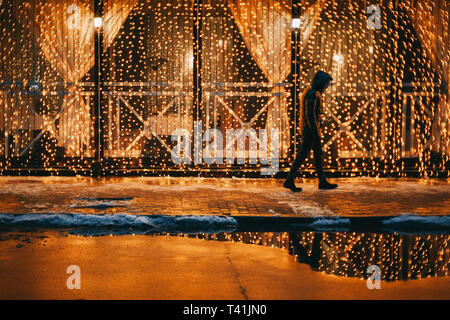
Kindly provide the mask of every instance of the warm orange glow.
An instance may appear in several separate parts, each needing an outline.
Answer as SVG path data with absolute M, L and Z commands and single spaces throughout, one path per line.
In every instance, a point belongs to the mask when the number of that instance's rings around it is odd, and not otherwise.
M 194 120 L 202 120 L 205 129 L 218 128 L 225 134 L 226 129 L 280 129 L 280 155 L 286 167 L 300 142 L 298 113 L 294 112 L 301 93 L 318 69 L 328 70 L 336 84 L 324 94 L 323 139 L 325 164 L 330 170 L 352 176 L 361 171 L 368 174 L 403 174 L 412 168 L 424 176 L 444 171 L 450 152 L 450 112 L 447 87 L 449 59 L 448 22 L 449 4 L 445 1 L 391 1 L 379 3 L 382 16 L 380 29 L 367 28 L 367 3 L 355 1 L 300 1 L 282 0 L 255 2 L 227 0 L 209 1 L 175 0 L 167 1 L 109 0 L 104 2 L 102 21 L 103 53 L 101 63 L 101 95 L 104 156 L 110 173 L 138 168 L 158 167 L 166 170 L 172 166 L 177 170 L 210 170 L 212 166 L 176 167 L 168 157 L 174 145 L 169 136 L 177 128 L 192 130 Z M 0 153 L 4 158 L 4 168 L 16 167 L 13 157 L 21 159 L 20 167 L 37 166 L 53 171 L 62 166 L 71 169 L 88 167 L 95 152 L 93 119 L 95 32 L 93 2 L 88 0 L 62 1 L 20 0 L 1 4 L 0 67 Z M 247 162 L 241 168 L 258 169 Z M 301 169 L 308 171 L 311 165 L 308 161 Z M 299 22 L 299 28 L 292 28 L 293 19 Z M 199 108 L 194 101 L 201 97 Z

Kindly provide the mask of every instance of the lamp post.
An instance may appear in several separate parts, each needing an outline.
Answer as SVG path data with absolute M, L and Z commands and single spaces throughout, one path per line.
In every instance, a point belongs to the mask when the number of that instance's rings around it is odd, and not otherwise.
M 200 121 L 201 117 L 202 89 L 202 61 L 201 56 L 203 44 L 202 43 L 202 32 L 203 0 L 195 0 L 193 10 L 194 8 L 194 12 L 193 39 L 194 43 L 193 52 L 193 77 L 194 81 L 193 85 L 194 91 L 194 101 L 195 119 Z
M 94 72 L 95 76 L 94 80 L 95 84 L 94 101 L 94 120 L 95 118 L 94 126 L 95 156 L 92 167 L 92 173 L 96 176 L 100 174 L 101 161 L 103 157 L 103 139 L 101 117 L 101 90 L 100 86 L 101 78 L 101 64 L 102 42 L 102 33 L 101 35 L 102 27 L 102 5 L 101 1 L 94 1 L 94 12 L 95 16 L 93 21 L 95 30 L 95 57 Z
M 291 25 L 294 32 L 294 91 L 293 89 L 294 98 L 293 102 L 294 108 L 294 129 L 295 127 L 294 134 L 294 155 L 298 154 L 297 153 L 297 132 L 298 134 L 297 125 L 297 112 L 296 108 L 297 102 L 298 80 L 298 76 L 297 72 L 298 68 L 298 56 L 297 58 L 298 52 L 298 32 L 300 28 L 301 24 L 301 22 L 300 18 L 293 18 L 292 21 L 292 25 Z

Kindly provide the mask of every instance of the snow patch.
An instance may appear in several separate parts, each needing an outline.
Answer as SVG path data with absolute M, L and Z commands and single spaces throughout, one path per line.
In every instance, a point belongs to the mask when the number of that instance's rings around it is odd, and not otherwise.
M 382 221 L 384 228 L 388 230 L 409 231 L 415 231 L 417 232 L 431 230 L 446 230 L 450 229 L 450 216 L 420 216 L 412 214 L 404 214 L 399 216 L 388 218 Z
M 351 223 L 349 219 L 348 218 L 334 217 L 321 217 L 316 219 L 309 225 L 309 226 L 317 230 L 322 231 L 332 230 L 335 231 L 346 231 L 350 227 Z
M 237 226 L 237 222 L 233 217 L 217 216 L 159 216 L 153 215 L 149 216 L 141 215 L 119 214 L 76 214 L 72 213 L 60 214 L 49 213 L 47 214 L 0 214 L 0 226 L 15 227 L 15 226 L 28 227 L 55 228 L 114 228 L 129 229 L 127 228 L 161 231 L 200 230 L 208 231 L 212 230 L 216 231 L 232 229 Z

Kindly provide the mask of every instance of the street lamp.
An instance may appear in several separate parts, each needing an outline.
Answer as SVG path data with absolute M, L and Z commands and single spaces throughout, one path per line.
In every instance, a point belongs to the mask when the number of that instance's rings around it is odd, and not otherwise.
M 94 27 L 97 29 L 101 28 L 102 24 L 102 18 L 100 17 L 95 17 L 94 20 Z
M 98 174 L 100 170 L 100 162 L 103 156 L 103 149 L 102 147 L 103 141 L 101 117 L 101 86 L 100 88 L 101 80 L 101 64 L 102 42 L 102 17 L 96 16 L 93 21 L 95 29 L 95 63 L 94 67 L 95 77 L 95 98 L 94 103 L 95 123 L 94 127 L 95 133 L 95 152 L 96 150 L 94 165 L 94 170 Z

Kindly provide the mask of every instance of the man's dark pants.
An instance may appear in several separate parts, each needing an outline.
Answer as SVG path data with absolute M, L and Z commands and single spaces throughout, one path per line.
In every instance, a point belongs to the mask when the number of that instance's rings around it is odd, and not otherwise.
M 308 156 L 312 147 L 313 150 L 314 158 L 314 162 L 317 174 L 320 181 L 326 180 L 325 176 L 323 172 L 322 159 L 322 147 L 319 135 L 312 132 L 312 130 L 308 127 L 303 127 L 303 139 L 301 147 L 293 164 L 289 173 L 288 180 L 294 181 L 298 170 L 300 166 Z

